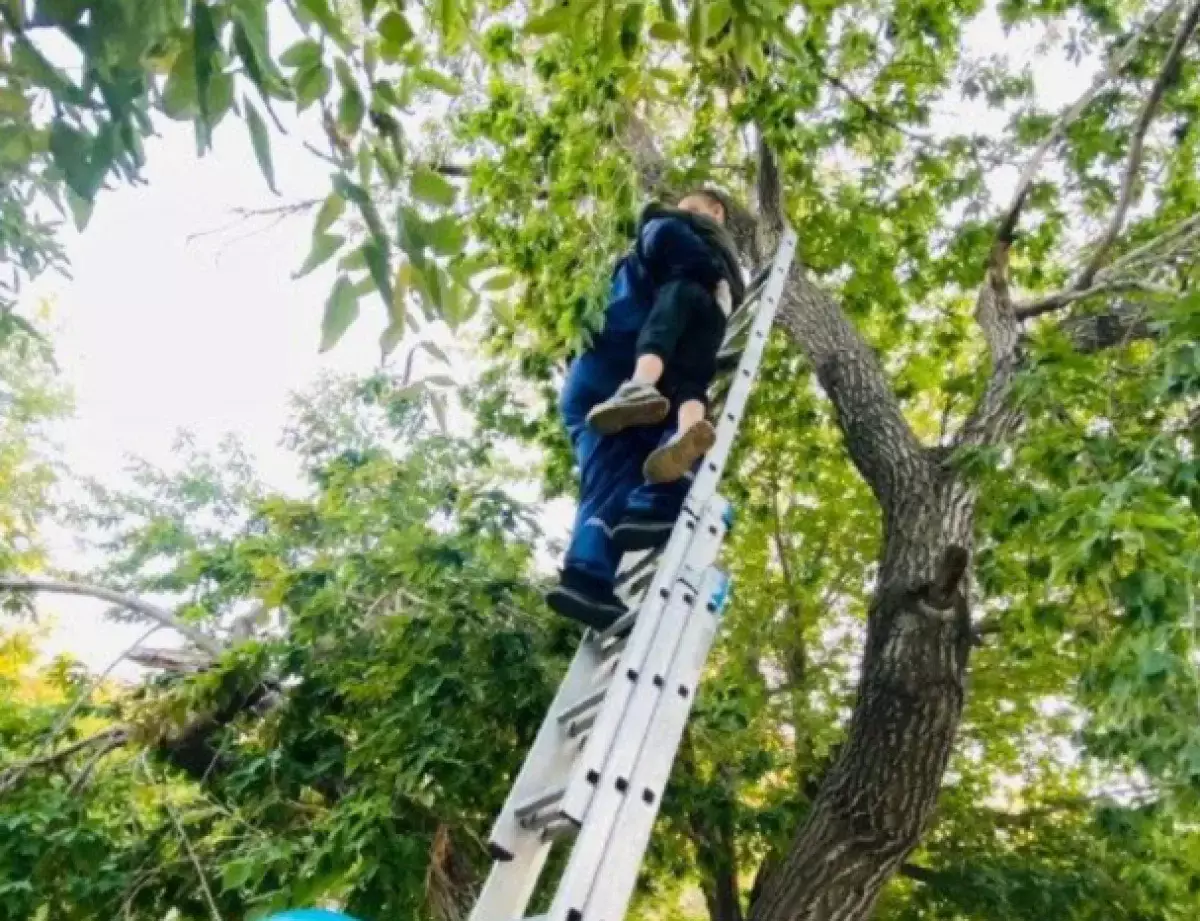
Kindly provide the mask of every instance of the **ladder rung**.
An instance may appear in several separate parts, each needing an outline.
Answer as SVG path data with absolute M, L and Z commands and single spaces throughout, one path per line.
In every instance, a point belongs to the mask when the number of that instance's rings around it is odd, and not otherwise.
M 620 637 L 629 631 L 637 619 L 638 611 L 634 610 L 623 616 L 599 635 L 602 642 L 614 637 Z
M 547 823 L 542 830 L 542 837 L 547 840 L 557 840 L 577 833 L 579 829 L 579 824 L 569 817 L 560 815 Z
M 560 725 L 565 725 L 584 713 L 596 707 L 604 698 L 608 690 L 607 685 L 594 691 L 583 698 L 565 708 L 557 717 Z M 571 732 L 572 737 L 577 734 L 575 732 Z
M 543 830 L 551 825 L 568 819 L 558 808 L 545 811 L 538 811 L 521 820 L 522 827 L 534 831 Z
M 597 711 L 593 710 L 591 713 L 578 720 L 572 721 L 567 728 L 568 735 L 573 738 L 590 730 L 597 718 Z
M 622 636 L 604 646 L 599 656 L 599 661 L 602 667 L 610 664 L 623 653 L 628 641 L 628 636 Z
M 523 820 L 527 817 L 562 798 L 565 792 L 565 787 L 559 786 L 546 791 L 524 802 L 514 809 L 514 815 L 519 820 Z

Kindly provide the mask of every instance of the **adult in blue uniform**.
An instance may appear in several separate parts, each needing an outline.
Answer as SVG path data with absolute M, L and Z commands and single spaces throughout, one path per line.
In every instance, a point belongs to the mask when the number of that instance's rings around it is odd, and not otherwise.
M 602 631 L 626 612 L 614 591 L 615 574 L 623 551 L 660 545 L 669 535 L 690 487 L 691 475 L 666 483 L 646 483 L 642 470 L 649 455 L 673 437 L 673 421 L 629 427 L 613 435 L 602 435 L 587 424 L 588 413 L 611 396 L 635 371 L 639 335 L 654 304 L 657 285 L 664 279 L 684 277 L 712 289 L 730 274 L 729 260 L 737 261 L 721 228 L 727 215 L 724 202 L 719 194 L 706 191 L 687 195 L 674 210 L 651 204 L 640 219 L 634 249 L 618 263 L 613 273 L 603 325 L 590 347 L 571 364 L 560 400 L 560 408 L 580 472 L 579 507 L 559 584 L 546 595 L 549 606 L 560 614 Z M 670 384 L 667 380 L 661 389 L 670 394 Z

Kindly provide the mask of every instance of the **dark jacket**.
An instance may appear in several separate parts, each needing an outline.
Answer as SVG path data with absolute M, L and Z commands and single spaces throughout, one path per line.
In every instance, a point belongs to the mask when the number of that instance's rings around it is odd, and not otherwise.
M 655 203 L 646 207 L 640 219 L 637 237 L 637 253 L 657 285 L 669 280 L 689 278 L 713 289 L 722 278 L 729 283 L 734 307 L 740 304 L 745 294 L 745 284 L 734 241 L 725 227 L 704 215 L 662 206 Z
M 722 278 L 729 282 L 735 308 L 744 297 L 745 285 L 732 240 L 721 225 L 701 215 L 650 204 L 639 219 L 634 248 L 614 268 L 602 326 L 589 347 L 572 364 L 559 404 L 569 429 L 582 425 L 587 412 L 598 402 L 609 397 L 619 384 L 633 373 L 638 336 L 653 305 L 656 290 L 663 282 L 687 277 L 713 289 Z

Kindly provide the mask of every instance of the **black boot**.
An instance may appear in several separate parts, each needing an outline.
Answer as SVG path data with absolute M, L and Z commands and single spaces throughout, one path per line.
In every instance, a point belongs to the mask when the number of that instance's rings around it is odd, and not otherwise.
M 625 605 L 616 597 L 611 584 L 575 569 L 566 569 L 562 573 L 559 585 L 546 594 L 547 604 L 555 613 L 578 622 L 601 633 L 627 613 Z

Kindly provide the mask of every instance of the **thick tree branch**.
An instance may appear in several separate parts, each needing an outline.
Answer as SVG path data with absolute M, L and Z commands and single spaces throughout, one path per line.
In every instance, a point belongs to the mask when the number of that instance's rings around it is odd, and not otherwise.
M 1133 198 L 1134 188 L 1139 174 L 1144 151 L 1144 141 L 1150 125 L 1154 119 L 1169 84 L 1175 79 L 1184 48 L 1195 32 L 1200 21 L 1200 0 L 1195 0 L 1184 15 L 1158 75 L 1144 104 L 1135 127 L 1117 204 L 1110 221 L 1097 243 L 1092 256 L 1073 286 L 1077 289 L 1088 288 L 1103 264 L 1108 252 L 1122 230 Z
M 168 611 L 144 600 L 99 586 L 66 581 L 7 577 L 0 579 L 0 591 L 65 594 L 97 598 L 120 606 L 178 632 L 214 658 L 219 657 L 224 651 L 222 644 L 203 632 L 181 620 Z
M 809 360 L 833 405 L 851 457 L 856 466 L 881 503 L 886 516 L 894 512 L 899 499 L 911 483 L 922 476 L 928 464 L 927 455 L 905 419 L 876 354 L 863 339 L 830 295 L 811 280 L 797 257 L 779 308 L 779 323 Z
M 665 159 L 657 146 L 651 129 L 641 117 L 631 111 L 626 114 L 620 127 L 620 143 L 629 154 L 643 194 L 650 199 L 666 199 L 679 190 L 670 189 L 667 181 L 668 167 Z
M 1109 60 L 1084 93 L 1061 113 L 1048 134 L 1030 156 L 1018 178 L 1011 203 L 1001 217 L 997 234 L 998 240 L 1010 242 L 1022 210 L 1038 174 L 1047 156 L 1056 143 L 1064 137 L 1067 130 L 1133 58 L 1142 39 L 1167 15 L 1178 5 L 1178 0 L 1173 1 L 1148 19 L 1135 33 Z
M 756 180 L 755 195 L 760 223 L 777 238 L 786 225 L 783 189 L 776 155 L 764 137 L 761 128 L 758 128 L 757 153 L 758 166 Z
M 1006 238 L 998 236 L 990 257 L 990 263 L 976 303 L 975 318 L 984 334 L 991 359 L 991 372 L 985 390 L 955 441 L 955 445 L 973 447 L 995 443 L 1005 437 L 1018 423 L 1019 415 L 1010 405 L 1009 394 L 1020 367 L 1020 325 L 1014 310 L 1007 281 L 1009 246 Z

